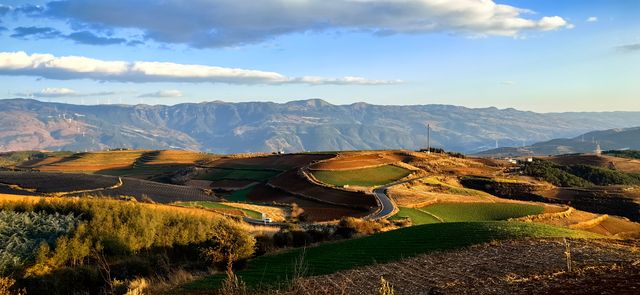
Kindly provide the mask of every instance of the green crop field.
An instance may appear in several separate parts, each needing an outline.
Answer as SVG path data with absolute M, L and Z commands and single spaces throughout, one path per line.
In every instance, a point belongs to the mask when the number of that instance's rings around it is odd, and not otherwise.
M 227 179 L 243 180 L 247 180 L 264 181 L 269 179 L 275 176 L 281 172 L 271 170 L 249 169 L 232 169 L 212 168 L 205 173 L 198 176 L 197 179 L 204 180 L 209 180 L 211 181 Z
M 345 170 L 318 170 L 312 171 L 312 174 L 321 182 L 338 186 L 350 185 L 365 186 L 377 186 L 387 184 L 407 176 L 412 172 L 407 169 L 392 165 L 385 165 L 379 167 Z
M 248 202 L 248 194 L 254 189 L 255 185 L 250 186 L 240 190 L 234 191 L 231 195 L 224 197 L 226 200 L 234 202 Z
M 419 208 L 400 208 L 400 210 L 394 217 L 394 219 L 407 217 L 411 219 L 414 225 L 434 223 L 441 222 L 433 216 L 436 216 L 445 222 L 489 221 L 495 221 L 521 217 L 529 215 L 541 214 L 545 209 L 541 206 L 524 204 L 504 203 L 447 203 L 431 205 Z
M 173 204 L 182 207 L 198 207 L 214 209 L 229 209 L 238 210 L 244 212 L 248 216 L 255 219 L 262 219 L 262 214 L 259 212 L 251 210 L 225 205 L 218 202 L 206 201 L 195 201 L 191 202 L 177 202 Z
M 441 221 L 429 214 L 419 209 L 411 208 L 399 208 L 399 212 L 390 218 L 391 220 L 395 220 L 403 218 L 408 218 L 412 220 L 412 225 L 418 225 L 436 223 L 440 223 Z
M 307 276 L 328 274 L 356 267 L 392 261 L 434 251 L 450 250 L 490 241 L 530 237 L 560 237 L 591 238 L 600 236 L 592 233 L 561 228 L 546 225 L 531 223 L 497 221 L 495 222 L 448 223 L 429 224 L 405 228 L 357 239 L 325 244 L 304 249 L 300 248 L 279 254 L 262 256 L 248 262 L 245 269 L 236 273 L 251 287 L 281 283 L 286 283 L 287 279 L 294 277 L 294 271 L 301 260 L 303 266 L 307 271 L 303 274 Z M 225 277 L 224 275 L 214 275 L 188 284 L 183 288 L 193 291 L 211 290 L 217 288 Z

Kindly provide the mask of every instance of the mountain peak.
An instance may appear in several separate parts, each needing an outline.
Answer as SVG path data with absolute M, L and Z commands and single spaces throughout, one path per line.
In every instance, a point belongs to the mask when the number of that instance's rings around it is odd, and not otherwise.
M 291 101 L 286 103 L 287 105 L 291 105 L 309 107 L 316 108 L 328 106 L 332 106 L 334 105 L 324 100 L 318 98 L 314 98 L 314 99 L 301 100 Z

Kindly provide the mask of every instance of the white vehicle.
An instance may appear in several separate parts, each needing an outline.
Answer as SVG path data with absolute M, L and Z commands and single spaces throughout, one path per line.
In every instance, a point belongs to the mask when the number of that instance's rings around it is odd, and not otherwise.
M 270 218 L 264 218 L 263 221 L 265 224 L 273 222 L 272 221 L 272 219 Z

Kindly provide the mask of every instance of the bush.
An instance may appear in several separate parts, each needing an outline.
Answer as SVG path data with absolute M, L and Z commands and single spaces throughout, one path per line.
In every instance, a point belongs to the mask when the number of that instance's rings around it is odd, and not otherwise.
M 386 227 L 390 226 L 390 222 L 386 220 L 380 220 L 374 221 L 366 220 L 350 217 L 343 217 L 340 221 L 336 231 L 336 234 L 341 236 L 345 238 L 350 238 L 356 235 L 369 235 L 380 232 Z
M 67 283 L 74 284 L 74 280 L 62 280 L 61 275 L 76 279 L 79 288 L 90 286 L 95 287 L 94 275 L 98 262 L 104 261 L 107 269 L 117 261 L 122 266 L 128 260 L 142 259 L 149 262 L 156 257 L 155 253 L 176 253 L 178 257 L 195 262 L 200 262 L 200 252 L 217 263 L 229 265 L 235 261 L 247 258 L 252 255 L 255 240 L 232 220 L 212 214 L 196 214 L 191 211 L 168 209 L 162 206 L 112 200 L 84 198 L 80 199 L 48 198 L 38 202 L 21 201 L 0 203 L 0 257 L 9 257 L 8 261 L 18 261 L 18 264 L 6 264 L 11 268 L 22 267 L 26 276 L 29 288 L 47 290 L 50 284 L 63 291 Z M 124 276 L 131 276 L 150 268 L 139 268 L 125 267 Z M 26 220 L 33 221 L 19 226 L 13 225 Z M 12 237 L 18 237 L 21 243 L 13 242 Z M 18 253 L 13 256 L 7 256 L 2 253 Z M 7 222 L 12 221 L 11 226 L 2 226 Z M 125 254 L 126 258 L 114 258 Z M 111 281 L 103 276 L 103 282 Z M 91 285 L 83 285 L 79 282 L 86 282 Z
M 535 159 L 534 162 L 526 163 L 523 169 L 524 174 L 542 179 L 551 183 L 557 186 L 568 187 L 586 187 L 594 185 L 586 180 L 570 173 L 566 171 L 566 167 L 546 160 Z

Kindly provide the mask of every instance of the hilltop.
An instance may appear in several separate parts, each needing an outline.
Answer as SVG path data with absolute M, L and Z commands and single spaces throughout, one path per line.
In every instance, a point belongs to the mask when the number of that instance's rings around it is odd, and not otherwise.
M 480 151 L 495 146 L 497 140 L 500 145 L 519 145 L 523 142 L 535 142 L 561 137 L 570 137 L 592 130 L 594 125 L 604 128 L 622 128 L 640 125 L 640 112 L 554 113 L 543 114 L 512 109 L 480 108 L 475 109 L 446 105 L 387 106 L 358 103 L 347 105 L 334 105 L 319 99 L 296 101 L 286 103 L 254 102 L 233 103 L 223 102 L 186 103 L 171 106 L 157 105 L 75 105 L 23 99 L 0 100 L 0 151 L 29 150 L 37 149 L 82 151 L 124 147 L 134 149 L 186 149 L 217 153 L 268 152 L 274 151 L 297 152 L 308 150 L 413 149 L 427 146 L 427 124 L 431 124 L 432 146 L 468 153 Z
M 475 154 L 481 156 L 509 157 L 513 157 L 533 155 L 537 156 L 550 155 L 557 155 L 579 153 L 593 153 L 598 143 L 602 150 L 635 150 L 640 149 L 640 127 L 633 127 L 631 128 L 620 128 L 597 131 L 590 132 L 570 138 L 558 138 L 547 141 L 539 142 L 529 146 L 519 147 L 507 147 L 492 149 Z

